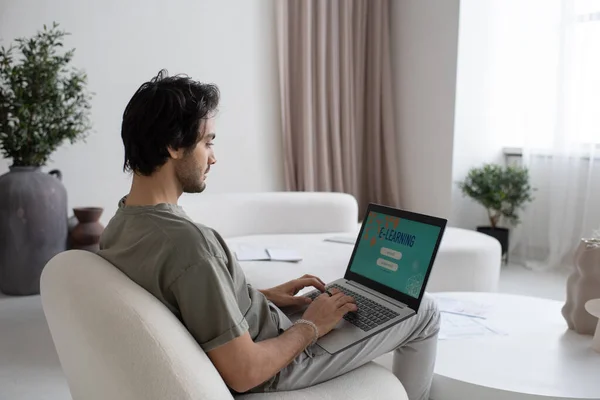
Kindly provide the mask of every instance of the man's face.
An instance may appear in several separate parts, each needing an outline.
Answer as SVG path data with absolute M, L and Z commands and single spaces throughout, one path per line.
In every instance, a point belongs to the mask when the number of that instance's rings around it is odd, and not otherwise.
M 205 133 L 203 139 L 199 141 L 194 149 L 184 154 L 182 158 L 175 161 L 175 173 L 184 193 L 201 193 L 206 187 L 206 175 L 211 167 L 216 161 L 212 146 L 215 135 L 214 130 L 214 118 L 209 118 L 199 128 L 204 129 Z

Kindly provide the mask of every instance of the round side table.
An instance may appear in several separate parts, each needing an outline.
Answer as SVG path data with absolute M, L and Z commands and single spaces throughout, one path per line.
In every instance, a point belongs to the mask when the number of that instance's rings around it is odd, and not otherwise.
M 455 337 L 439 341 L 436 366 L 430 398 L 434 400 L 454 400 L 475 399 L 498 400 L 565 400 L 600 399 L 600 354 L 592 349 L 592 336 L 579 334 L 568 329 L 561 313 L 562 302 L 538 298 L 496 293 L 454 293 L 446 292 L 438 295 L 453 300 L 474 303 L 484 307 L 486 320 L 492 326 L 502 331 L 501 335 Z M 596 303 L 592 303 L 590 307 L 597 311 Z

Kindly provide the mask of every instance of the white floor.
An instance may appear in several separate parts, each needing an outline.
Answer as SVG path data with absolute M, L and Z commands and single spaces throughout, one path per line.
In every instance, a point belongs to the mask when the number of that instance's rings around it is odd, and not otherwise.
M 44 317 L 39 296 L 21 297 L 6 297 L 0 293 L 0 400 L 70 400 L 69 392 L 61 370 Z M 521 294 L 560 300 L 564 300 L 566 294 L 565 285 L 567 272 L 542 273 L 530 271 L 515 265 L 503 266 L 500 284 L 500 292 Z
M 562 270 L 545 273 L 532 271 L 524 268 L 518 265 L 508 265 L 503 267 L 501 275 L 499 292 L 526 295 L 562 301 L 566 300 L 566 281 L 570 271 L 566 270 Z

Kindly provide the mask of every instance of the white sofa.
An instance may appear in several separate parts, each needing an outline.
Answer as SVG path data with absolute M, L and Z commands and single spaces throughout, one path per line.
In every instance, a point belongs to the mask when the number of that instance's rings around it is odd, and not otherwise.
M 279 262 L 245 262 L 241 264 L 250 282 L 260 288 L 266 288 L 297 277 L 305 273 L 311 273 L 326 281 L 332 281 L 344 275 L 352 250 L 352 245 L 328 242 L 326 238 L 338 236 L 356 237 L 359 227 L 358 205 L 354 197 L 340 193 L 298 192 L 271 192 L 267 193 L 239 193 L 191 195 L 182 197 L 180 203 L 192 219 L 215 229 L 224 237 L 234 251 L 242 246 L 287 248 L 301 253 L 303 260 L 298 264 Z M 497 290 L 501 265 L 501 245 L 496 239 L 478 232 L 451 227 L 447 227 L 426 289 L 431 292 L 454 291 L 472 291 L 493 292 Z
M 44 311 L 57 352 L 74 400 L 215 400 L 234 399 L 207 356 L 181 323 L 164 305 L 110 264 L 95 254 L 79 250 L 73 250 L 56 255 L 44 268 L 41 280 L 41 296 Z M 346 399 L 357 400 L 372 399 L 407 400 L 405 389 L 391 372 L 378 364 L 371 362 L 352 372 L 316 386 L 292 392 L 242 395 L 238 399 L 272 399 L 289 400 L 312 399 Z
M 307 234 L 349 232 L 355 231 L 358 220 L 358 206 L 355 198 L 350 195 L 341 193 L 299 192 L 263 192 L 259 193 L 236 193 L 183 195 L 179 203 L 191 218 L 215 229 L 225 238 L 252 235 L 281 234 Z

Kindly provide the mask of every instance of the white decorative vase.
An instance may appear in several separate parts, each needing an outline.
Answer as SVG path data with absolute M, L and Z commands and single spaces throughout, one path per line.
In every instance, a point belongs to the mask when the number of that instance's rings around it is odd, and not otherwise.
M 574 269 L 567 281 L 567 295 L 566 302 L 562 309 L 562 314 L 566 321 L 569 328 L 581 334 L 593 335 L 597 327 L 598 319 L 586 311 L 585 304 L 590 300 L 600 298 L 600 239 L 582 239 L 576 251 L 574 258 Z

